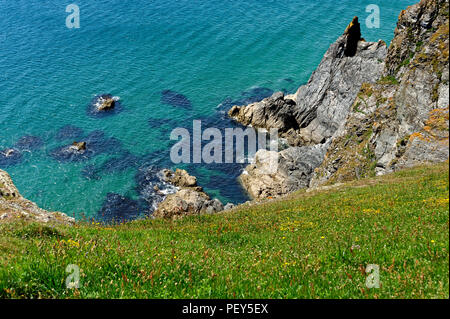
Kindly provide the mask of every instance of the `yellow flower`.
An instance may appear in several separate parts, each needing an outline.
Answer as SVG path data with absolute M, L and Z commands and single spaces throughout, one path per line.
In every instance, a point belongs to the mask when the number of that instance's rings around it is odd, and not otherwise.
M 325 239 L 325 237 L 323 236 L 321 236 L 321 239 Z
M 431 240 L 431 243 L 435 243 L 435 241 L 433 240 Z
M 70 239 L 68 241 L 67 239 L 67 244 L 68 244 L 73 247 L 79 247 L 80 245 L 79 243 Z

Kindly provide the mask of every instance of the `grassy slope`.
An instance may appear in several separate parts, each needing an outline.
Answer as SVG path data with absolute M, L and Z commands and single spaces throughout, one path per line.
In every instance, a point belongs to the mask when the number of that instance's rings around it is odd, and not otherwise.
M 257 206 L 245 206 L 234 211 L 214 216 L 189 217 L 179 221 L 147 220 L 111 227 L 81 224 L 72 228 L 63 226 L 54 228 L 33 224 L 16 223 L 0 225 L 0 297 L 109 298 L 374 298 L 449 298 L 449 187 L 448 162 L 437 166 L 416 168 L 380 178 L 359 181 L 330 190 L 311 193 L 301 191 L 279 201 L 273 201 Z M 78 264 L 82 270 L 80 289 L 65 290 L 66 269 L 67 264 Z M 367 263 L 380 265 L 381 288 L 368 290 L 365 285 Z

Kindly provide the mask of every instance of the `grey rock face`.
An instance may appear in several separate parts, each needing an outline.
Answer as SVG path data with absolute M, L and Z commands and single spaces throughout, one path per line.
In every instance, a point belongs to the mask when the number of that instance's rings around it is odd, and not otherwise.
M 298 125 L 294 114 L 296 106 L 295 101 L 287 97 L 286 98 L 282 92 L 276 92 L 270 97 L 265 99 L 260 102 L 253 103 L 246 106 L 233 106 L 228 113 L 229 116 L 244 125 L 250 125 L 256 128 L 272 129 L 273 128 L 278 129 L 280 137 L 286 138 L 290 145 L 296 145 L 300 143 Z
M 246 167 L 246 169 L 240 177 L 242 183 L 252 198 L 257 198 L 261 199 L 271 197 L 277 197 L 294 191 L 299 189 L 308 187 L 310 179 L 315 168 L 321 164 L 327 148 L 327 144 L 319 144 L 319 145 L 299 147 L 291 147 L 280 152 L 260 150 L 256 153 L 254 163 Z
M 307 142 L 317 144 L 329 139 L 343 125 L 361 85 L 366 82 L 373 83 L 381 76 L 384 66 L 383 61 L 386 55 L 387 50 L 385 42 L 370 43 L 362 41 L 358 42 L 357 53 L 352 58 L 344 55 L 346 36 L 342 35 L 327 51 L 318 68 L 314 72 L 306 85 L 299 88 L 295 96 L 297 106 L 295 114 L 302 138 Z
M 429 162 L 442 162 L 449 158 L 449 61 L 449 19 L 448 14 L 449 4 L 448 0 L 423 0 L 419 3 L 410 7 L 400 15 L 392 44 L 389 49 L 382 78 L 375 84 L 364 84 L 361 89 L 346 120 L 346 125 L 334 138 L 323 163 L 315 172 L 311 182 L 311 187 L 326 183 L 339 182 L 369 176 L 385 174 L 399 169 Z M 353 138 L 359 129 L 363 138 Z
M 328 139 L 343 125 L 358 91 L 362 83 L 366 82 L 373 83 L 381 76 L 387 51 L 386 44 L 382 41 L 374 43 L 360 41 L 354 44 L 356 50 L 351 57 L 346 55 L 347 46 L 349 36 L 346 31 L 327 51 L 319 66 L 314 72 L 307 84 L 299 88 L 295 95 L 285 97 L 282 92 L 277 92 L 273 96 L 262 101 L 245 106 L 234 106 L 229 112 L 230 117 L 245 125 L 251 125 L 257 128 L 278 128 L 281 137 L 286 138 L 290 145 L 296 146 L 323 143 Z
M 241 178 L 242 184 L 253 198 L 273 197 L 288 193 L 308 186 L 315 168 L 321 164 L 332 137 L 340 129 L 345 125 L 345 121 L 362 83 L 367 82 L 373 83 L 381 76 L 387 51 L 386 44 L 382 41 L 371 43 L 362 40 L 358 21 L 356 16 L 343 35 L 328 49 L 319 66 L 314 72 L 307 84 L 299 88 L 295 95 L 285 96 L 279 92 L 260 102 L 251 104 L 247 106 L 235 106 L 229 112 L 229 116 L 243 124 L 265 129 L 278 128 L 280 137 L 285 138 L 292 147 L 280 152 L 276 161 L 277 172 L 269 171 L 274 164 L 269 152 L 261 151 L 255 156 L 255 162 L 247 167 Z

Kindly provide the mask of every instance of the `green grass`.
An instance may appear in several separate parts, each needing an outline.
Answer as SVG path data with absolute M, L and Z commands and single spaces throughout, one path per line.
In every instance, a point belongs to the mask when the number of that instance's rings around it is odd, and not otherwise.
M 394 76 L 390 75 L 388 76 L 383 77 L 377 82 L 380 84 L 388 84 L 395 85 L 399 84 L 399 82 Z M 408 62 L 409 64 L 409 59 Z
M 98 225 L 78 224 L 74 227 L 62 226 L 53 227 L 17 222 L 0 225 L 0 298 L 267 298 L 449 298 L 449 176 L 447 164 L 417 168 L 382 177 L 358 181 L 328 190 L 308 192 L 300 191 L 284 199 L 246 207 L 222 214 L 186 218 L 178 221 L 145 220 L 110 227 Z M 81 267 L 80 289 L 65 289 L 66 268 L 70 263 Z M 364 270 L 368 264 L 379 264 L 381 285 L 380 289 L 368 289 L 365 284 L 367 275 Z

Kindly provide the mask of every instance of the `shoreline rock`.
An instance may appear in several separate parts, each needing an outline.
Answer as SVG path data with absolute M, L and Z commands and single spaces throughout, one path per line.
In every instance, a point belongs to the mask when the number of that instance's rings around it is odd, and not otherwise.
M 156 218 L 175 219 L 190 215 L 211 214 L 217 213 L 224 210 L 223 204 L 217 199 L 212 199 L 203 191 L 202 187 L 198 186 L 196 177 L 189 175 L 186 170 L 176 169 L 175 172 L 168 169 L 162 171 L 165 181 L 166 181 L 179 189 L 173 194 L 169 194 L 158 206 L 152 215 Z
M 75 223 L 75 219 L 66 215 L 66 214 L 58 212 L 51 212 L 41 209 L 34 203 L 22 197 L 8 173 L 0 169 L 0 222 L 4 222 L 21 219 L 36 222 L 50 223 L 69 224 L 69 225 Z
M 244 173 L 240 176 L 240 180 L 252 199 L 264 199 L 270 197 L 278 197 L 309 186 L 310 179 L 316 167 L 320 165 L 326 152 L 326 145 L 316 145 L 314 146 L 292 147 L 277 153 L 273 151 L 259 150 L 255 156 L 255 162 L 246 167 Z

